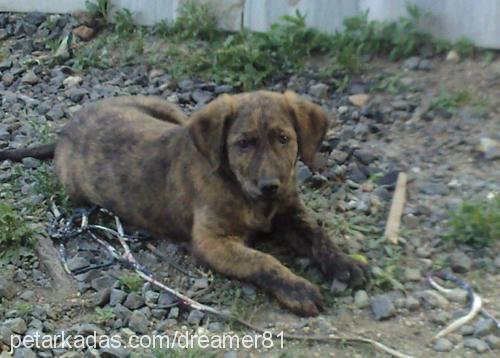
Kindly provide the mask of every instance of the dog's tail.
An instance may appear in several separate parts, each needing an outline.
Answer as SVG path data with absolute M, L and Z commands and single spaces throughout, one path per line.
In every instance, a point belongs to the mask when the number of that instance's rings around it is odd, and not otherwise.
M 0 151 L 0 161 L 9 159 L 13 161 L 18 162 L 27 157 L 31 157 L 42 160 L 51 159 L 54 157 L 55 147 L 55 143 L 50 143 L 52 144 L 48 144 L 35 147 L 17 149 L 7 150 Z

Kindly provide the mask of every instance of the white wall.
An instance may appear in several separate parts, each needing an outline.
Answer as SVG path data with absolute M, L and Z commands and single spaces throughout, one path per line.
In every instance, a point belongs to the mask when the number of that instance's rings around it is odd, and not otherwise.
M 406 4 L 408 0 L 198 0 L 212 5 L 221 19 L 221 27 L 232 30 L 239 30 L 243 18 L 244 26 L 253 30 L 263 31 L 285 14 L 294 14 L 296 9 L 307 15 L 307 23 L 329 33 L 341 28 L 343 17 L 355 15 L 370 8 L 370 18 L 382 20 L 395 20 L 406 13 Z M 420 8 L 423 14 L 427 13 L 422 22 L 423 29 L 437 36 L 452 40 L 462 36 L 469 37 L 477 46 L 500 49 L 500 0 L 410 0 Z M 122 7 L 127 8 L 134 13 L 139 24 L 151 25 L 163 19 L 174 20 L 177 9 L 187 0 L 110 0 L 116 9 Z M 39 11 L 51 13 L 71 12 L 85 9 L 85 0 L 0 0 L 0 11 Z

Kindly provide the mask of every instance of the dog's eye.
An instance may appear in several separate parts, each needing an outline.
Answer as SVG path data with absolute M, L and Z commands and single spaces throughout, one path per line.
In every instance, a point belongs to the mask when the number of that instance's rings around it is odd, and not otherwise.
M 236 145 L 241 149 L 246 149 L 250 147 L 251 143 L 248 139 L 244 138 L 237 140 Z
M 278 139 L 281 144 L 287 144 L 290 140 L 289 136 L 285 134 L 283 134 L 283 133 L 279 135 Z

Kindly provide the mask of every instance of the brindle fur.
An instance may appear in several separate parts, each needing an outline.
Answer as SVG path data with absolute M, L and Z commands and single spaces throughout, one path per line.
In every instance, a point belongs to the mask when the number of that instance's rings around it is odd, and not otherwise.
M 342 253 L 305 209 L 298 196 L 295 179 L 295 166 L 299 156 L 310 166 L 327 129 L 327 119 L 320 107 L 290 92 L 283 94 L 261 91 L 230 96 L 224 94 L 188 119 L 175 107 L 159 100 L 146 97 L 127 97 L 104 100 L 80 110 L 61 133 L 55 150 L 55 166 L 57 175 L 73 198 L 109 209 L 129 223 L 147 229 L 159 237 L 168 237 L 186 243 L 194 256 L 216 271 L 258 285 L 275 296 L 281 304 L 300 315 L 317 315 L 323 308 L 323 298 L 317 286 L 293 273 L 274 257 L 247 246 L 248 237 L 260 232 L 270 233 L 278 240 L 286 240 L 288 246 L 315 262 L 328 280 L 339 279 L 354 287 L 362 286 L 368 278 L 364 266 Z

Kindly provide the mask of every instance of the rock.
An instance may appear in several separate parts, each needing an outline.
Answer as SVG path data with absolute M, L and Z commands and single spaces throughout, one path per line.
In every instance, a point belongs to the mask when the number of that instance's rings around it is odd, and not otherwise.
M 144 295 L 144 298 L 146 305 L 151 306 L 157 304 L 159 297 L 160 294 L 157 292 L 153 291 L 149 290 L 151 291 L 146 291 Z
M 452 62 L 456 63 L 460 61 L 460 56 L 455 50 L 450 50 L 446 56 L 446 61 L 451 62 Z
M 37 27 L 40 25 L 45 21 L 47 17 L 44 13 L 35 11 L 36 12 L 29 12 L 24 16 L 23 21 L 26 23 L 28 23 Z
M 129 356 L 130 356 L 130 354 L 124 347 L 120 346 L 115 347 L 111 345 L 108 346 L 100 348 L 99 353 L 100 351 L 100 357 L 105 358 L 125 358 Z
M 391 171 L 376 180 L 377 185 L 385 186 L 394 187 L 397 181 L 398 175 L 399 175 L 399 171 Z
M 177 323 L 178 322 L 174 319 L 166 319 L 159 322 L 156 328 L 160 333 L 164 332 L 169 328 L 170 328 L 174 327 Z
M 338 295 L 346 290 L 348 286 L 347 284 L 337 279 L 334 279 L 330 287 L 330 291 L 334 297 L 335 296 Z
M 25 157 L 27 158 L 23 158 L 22 161 L 23 164 L 26 168 L 31 169 L 38 168 L 42 162 L 38 159 L 30 157 Z
M 496 268 L 500 269 L 500 255 L 497 255 L 494 261 L 494 264 Z
M 83 78 L 80 76 L 69 76 L 63 80 L 63 84 L 66 88 L 70 88 L 81 84 L 83 82 Z
M 368 178 L 365 172 L 358 167 L 354 167 L 348 174 L 348 178 L 356 183 L 360 183 L 364 182 Z
M 195 90 L 192 94 L 191 96 L 194 101 L 198 104 L 204 104 L 208 102 L 212 99 L 213 96 L 211 92 L 200 90 Z
M 482 337 L 487 335 L 496 331 L 497 328 L 495 322 L 491 319 L 485 318 L 481 318 L 483 319 L 478 320 L 474 327 L 474 331 L 473 335 L 476 337 Z
M 487 343 L 479 339 L 475 338 L 465 338 L 463 344 L 464 342 L 464 347 L 470 348 L 474 350 L 479 353 L 483 353 L 487 351 L 489 347 Z
M 487 343 L 491 349 L 496 349 L 500 348 L 500 337 L 498 337 L 492 334 L 491 334 L 485 337 L 486 344 Z
M 67 261 L 67 266 L 70 271 L 75 271 L 89 266 L 89 262 L 86 258 L 79 256 L 75 256 L 73 257 Z
M 446 293 L 446 298 L 453 302 L 465 303 L 467 300 L 467 291 L 464 290 L 459 288 L 455 288 L 450 291 Z
M 102 307 L 108 303 L 109 301 L 111 289 L 110 288 L 106 288 L 101 290 L 100 290 L 95 293 L 90 297 L 89 302 L 90 307 Z
M 375 320 L 381 320 L 389 318 L 396 314 L 396 310 L 392 302 L 387 295 L 379 295 L 374 297 L 373 296 L 371 303 L 371 307 Z
M 336 163 L 340 165 L 344 163 L 346 163 L 345 162 L 349 156 L 349 153 L 343 151 L 337 150 L 333 150 L 330 155 L 331 158 L 336 161 Z
M 131 315 L 129 319 L 129 322 L 128 327 L 135 332 L 139 334 L 145 334 L 148 332 L 148 328 L 149 322 L 145 314 L 140 311 L 134 311 Z
M 356 307 L 362 309 L 368 307 L 370 304 L 369 296 L 365 290 L 357 290 L 354 296 L 354 303 Z
M 451 314 L 446 311 L 440 311 L 436 313 L 431 317 L 431 321 L 439 325 L 444 325 L 449 322 L 451 318 Z
M 318 83 L 316 84 L 311 86 L 308 93 L 312 96 L 321 99 L 325 99 L 329 96 L 328 95 L 329 86 L 323 83 Z
M 405 306 L 408 310 L 413 311 L 414 311 L 420 308 L 420 302 L 416 297 L 412 296 L 408 296 L 405 300 Z
M 8 319 L 3 322 L 3 324 L 7 327 L 13 332 L 21 335 L 25 333 L 27 329 L 27 326 L 25 321 L 21 318 L 17 317 L 17 318 Z
M 118 303 L 119 304 L 116 304 L 113 310 L 113 312 L 119 320 L 120 319 L 124 321 L 127 321 L 130 317 L 132 313 L 129 309 Z
M 406 268 L 405 267 L 403 274 L 403 279 L 405 282 L 414 281 L 420 281 L 422 278 L 422 276 L 419 270 L 418 269 Z
M 320 188 L 327 183 L 328 183 L 328 179 L 324 176 L 320 174 L 315 174 L 310 178 L 311 186 L 313 189 L 317 189 Z
M 13 357 L 16 358 L 37 358 L 37 354 L 30 348 L 25 347 L 21 347 L 17 349 L 16 349 Z
M 16 296 L 16 290 L 14 285 L 12 284 L 11 280 L 7 280 L 4 276 L 0 276 L 0 300 L 5 298 L 5 299 L 9 300 Z
M 99 336 L 101 335 L 105 335 L 106 333 L 105 331 L 95 324 L 91 323 L 83 323 L 75 325 L 70 329 L 75 330 L 76 334 L 86 337 L 86 336 L 90 336 L 95 334 Z
M 11 68 L 13 64 L 14 63 L 10 60 L 5 60 L 1 62 L 0 63 L 0 71 L 5 71 Z
M 174 319 L 178 318 L 179 314 L 179 308 L 177 307 L 172 307 L 168 315 L 168 318 L 173 319 Z
M 91 281 L 91 286 L 94 290 L 98 291 L 107 288 L 113 287 L 116 282 L 115 278 L 107 274 L 105 274 L 101 276 L 96 278 Z
M 362 164 L 367 165 L 371 164 L 373 162 L 377 159 L 377 155 L 372 152 L 367 151 L 358 149 L 353 152 L 353 154 Z
M 79 88 L 72 88 L 67 92 L 67 96 L 71 99 L 70 100 L 75 103 L 79 103 L 83 100 L 85 96 L 88 92 L 87 90 Z
M 110 293 L 109 304 L 111 306 L 115 306 L 118 304 L 124 303 L 123 302 L 127 296 L 127 293 L 121 290 L 113 288 Z
M 200 325 L 201 322 L 205 315 L 205 313 L 199 310 L 192 310 L 189 314 L 187 320 L 188 323 L 192 325 Z
M 234 87 L 230 85 L 219 85 L 221 86 L 216 86 L 214 92 L 215 94 L 230 93 L 234 91 Z
M 19 298 L 25 301 L 32 301 L 35 297 L 35 292 L 31 290 L 25 290 L 19 297 Z
M 448 300 L 444 297 L 438 293 L 433 290 L 427 289 L 429 290 L 419 291 L 414 294 L 422 300 L 423 300 L 424 304 L 431 307 L 432 308 L 446 308 L 449 304 Z
M 463 336 L 469 336 L 473 335 L 474 331 L 474 327 L 470 325 L 465 325 L 460 328 L 460 334 Z
M 135 293 L 131 293 L 129 294 L 128 294 L 126 299 L 123 305 L 128 308 L 132 310 L 135 310 L 139 308 L 144 306 L 145 302 L 144 298 L 139 294 Z
M 228 351 L 230 352 L 226 352 L 223 354 L 223 358 L 238 358 L 238 355 L 236 351 Z
M 425 182 L 424 182 L 420 184 L 420 191 L 425 194 L 428 195 L 432 196 L 441 195 L 445 195 L 449 193 L 449 189 L 447 185 L 443 183 Z
M 370 96 L 367 94 L 356 94 L 348 97 L 349 102 L 353 105 L 359 107 L 365 107 L 368 103 L 370 99 Z
M 178 87 L 183 91 L 190 91 L 194 89 L 194 83 L 193 81 L 188 79 L 183 79 L 185 80 L 181 80 L 178 84 Z
M 499 159 L 500 157 L 500 142 L 497 141 L 487 137 L 482 137 L 479 144 L 478 149 L 484 156 L 486 159 L 491 160 Z
M 433 345 L 433 349 L 437 352 L 448 352 L 452 350 L 453 349 L 453 345 L 448 339 L 444 338 L 439 338 Z
M 94 29 L 84 25 L 81 25 L 73 29 L 73 34 L 77 36 L 83 41 L 87 41 L 91 40 L 94 36 L 95 35 L 95 31 Z
M 161 307 L 165 306 L 169 306 L 176 302 L 177 300 L 174 296 L 166 292 L 161 292 L 158 298 L 158 305 Z
M 26 84 L 32 85 L 37 84 L 40 80 L 40 78 L 32 71 L 30 70 L 25 73 L 25 74 L 21 79 L 21 83 Z
M 298 167 L 296 177 L 299 184 L 302 184 L 312 177 L 312 173 L 310 169 L 307 166 L 303 165 Z
M 411 57 L 404 61 L 404 65 L 407 69 L 412 70 L 417 70 L 421 61 L 419 57 Z
M 460 251 L 455 251 L 455 252 L 451 254 L 448 258 L 448 262 L 452 270 L 457 273 L 464 273 L 468 272 L 471 268 L 472 264 L 472 260 L 464 253 Z
M 429 71 L 433 69 L 433 65 L 431 60 L 427 59 L 422 59 L 419 64 L 418 67 L 418 69 L 426 71 Z

